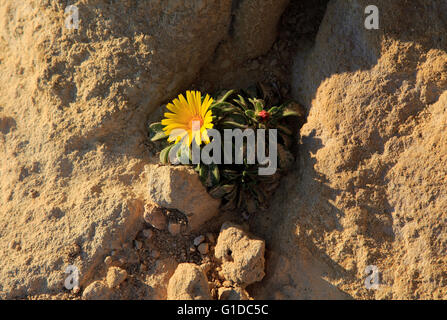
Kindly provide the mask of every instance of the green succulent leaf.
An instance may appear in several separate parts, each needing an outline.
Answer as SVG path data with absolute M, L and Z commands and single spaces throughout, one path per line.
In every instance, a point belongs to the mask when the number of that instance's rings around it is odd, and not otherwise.
M 240 95 L 238 95 L 239 100 L 235 99 L 234 101 L 245 110 L 249 107 L 248 106 L 246 100 Z
M 251 118 L 255 118 L 256 116 L 255 111 L 250 109 L 251 110 L 246 110 L 245 113 L 247 117 Z
M 250 101 L 253 105 L 256 112 L 259 112 L 263 110 L 264 108 L 264 106 L 265 102 L 263 100 L 259 99 L 250 99 Z
M 279 107 L 273 107 L 269 109 L 268 112 L 270 115 L 274 115 L 281 110 Z
M 214 100 L 210 108 L 212 112 L 213 129 L 217 130 L 222 134 L 224 129 L 278 129 L 279 140 L 278 153 L 278 169 L 275 175 L 269 176 L 258 176 L 258 170 L 261 164 L 247 164 L 245 160 L 244 164 L 216 164 L 206 165 L 202 163 L 197 165 L 192 165 L 202 183 L 206 186 L 210 195 L 215 198 L 222 200 L 222 210 L 229 210 L 239 209 L 249 213 L 254 213 L 260 208 L 265 208 L 270 196 L 277 188 L 281 177 L 295 161 L 295 155 L 290 152 L 294 142 L 292 127 L 281 119 L 289 117 L 304 117 L 304 112 L 301 106 L 292 101 L 281 104 L 281 96 L 274 87 L 267 85 L 263 87 L 259 84 L 259 86 L 244 90 L 231 90 L 223 92 L 218 96 L 214 96 Z M 166 164 L 170 162 L 169 155 L 175 144 L 168 144 L 167 137 L 163 130 L 163 126 L 159 121 L 148 126 L 150 141 L 161 141 L 154 146 L 164 148 L 160 153 L 160 162 Z M 228 151 L 232 149 L 231 156 L 234 160 L 235 146 L 234 142 L 232 148 L 226 150 L 221 145 L 221 151 L 223 158 Z M 258 115 L 261 110 L 268 111 L 268 116 L 261 119 Z M 178 147 L 177 157 L 181 157 L 183 149 Z M 191 160 L 191 153 L 186 153 L 182 156 Z M 202 94 L 202 101 L 206 97 Z M 242 148 L 246 148 L 245 142 Z
M 219 183 L 220 181 L 220 174 L 218 166 L 214 164 L 212 164 L 211 166 L 210 164 L 210 169 L 211 185 L 215 185 Z
M 219 102 L 217 103 L 213 103 L 210 107 L 211 111 L 214 113 L 222 113 L 224 108 L 227 107 L 234 107 L 231 103 L 227 102 Z
M 300 117 L 303 116 L 299 113 L 293 110 L 289 109 L 285 109 L 282 114 L 282 117 Z
M 168 164 L 169 162 L 169 153 L 171 149 L 172 149 L 174 145 L 169 145 L 160 152 L 160 162 L 163 164 Z
M 204 165 L 200 165 L 199 172 L 199 176 L 202 183 L 207 184 L 208 174 L 208 166 Z
M 160 123 L 162 122 L 156 122 L 149 125 L 149 130 L 152 132 L 156 133 L 162 131 L 163 131 L 163 127 L 165 127 Z
M 226 101 L 231 95 L 235 93 L 235 90 L 230 90 L 226 92 L 222 97 L 217 100 L 217 103 L 221 103 Z
M 239 109 L 233 105 L 227 105 L 229 106 L 222 107 L 220 110 L 220 112 L 224 114 L 227 113 L 239 112 Z
M 234 128 L 246 129 L 247 127 L 247 125 L 245 124 L 238 123 L 234 121 L 225 121 L 221 123 L 222 127 L 225 128 L 233 129 Z
M 164 131 L 161 131 L 157 133 L 151 138 L 152 143 L 153 142 L 154 142 L 162 140 L 168 138 L 168 137 L 165 133 Z
M 247 120 L 244 115 L 235 113 L 233 114 L 228 115 L 228 119 L 229 121 L 233 121 L 239 124 L 243 125 L 247 125 Z

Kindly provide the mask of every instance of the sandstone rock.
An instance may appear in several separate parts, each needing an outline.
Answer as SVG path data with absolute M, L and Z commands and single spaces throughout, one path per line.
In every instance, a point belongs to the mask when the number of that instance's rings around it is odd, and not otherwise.
M 108 266 L 112 264 L 113 260 L 111 256 L 107 256 L 104 260 L 104 263 Z
M 238 287 L 230 288 L 222 287 L 218 289 L 218 299 L 221 300 L 249 300 L 250 298 L 248 294 L 244 289 Z
M 145 185 L 141 176 L 143 167 L 150 162 L 145 148 L 147 117 L 163 102 L 190 85 L 228 31 L 231 20 L 231 0 L 174 1 L 151 0 L 143 2 L 120 1 L 110 5 L 109 1 L 100 0 L 89 3 L 76 3 L 79 9 L 79 29 L 66 28 L 64 11 L 68 2 L 60 0 L 50 1 L 31 0 L 1 2 L 0 10 L 0 82 L 9 84 L 0 86 L 0 212 L 0 248 L 7 248 L 9 241 L 20 235 L 23 250 L 12 253 L 0 249 L 0 298 L 16 298 L 45 293 L 60 293 L 65 274 L 61 271 L 62 249 L 68 243 L 79 241 L 83 251 L 83 260 L 78 262 L 82 285 L 91 282 L 96 266 L 102 263 L 104 255 L 135 236 L 142 226 L 142 200 L 136 197 Z M 58 215 L 49 216 L 47 208 L 59 207 Z M 30 253 L 34 258 L 28 265 L 24 264 Z
M 233 71 L 238 70 L 245 66 L 247 60 L 255 58 L 264 55 L 272 46 L 277 36 L 277 29 L 281 16 L 290 0 L 277 0 L 273 1 L 255 0 L 242 0 L 234 2 L 232 26 L 233 31 L 223 40 L 211 62 L 202 72 L 202 77 L 215 82 L 218 77 L 219 83 L 223 83 L 227 86 L 231 86 L 242 81 Z
M 174 273 L 178 265 L 174 258 L 159 259 L 155 264 L 155 268 L 151 269 L 148 276 L 146 277 L 145 281 L 151 289 L 149 298 L 157 300 L 167 300 L 167 290 L 168 284 L 170 279 Z
M 148 203 L 145 205 L 144 220 L 155 228 L 159 230 L 163 230 L 166 229 L 167 223 L 167 218 L 163 211 L 160 207 L 153 203 Z
M 446 275 L 447 212 L 443 208 L 447 208 L 447 155 L 445 130 L 447 118 L 447 38 L 438 36 L 446 33 L 447 19 L 445 1 L 416 0 L 412 1 L 373 1 L 380 11 L 380 30 L 367 30 L 362 25 L 366 16 L 363 11 L 372 2 L 360 0 L 352 1 L 330 1 L 313 49 L 295 64 L 293 92 L 310 114 L 301 132 L 300 154 L 297 164 L 297 170 L 286 178 L 277 192 L 268 212 L 258 214 L 254 230 L 271 243 L 271 251 L 279 254 L 269 258 L 268 278 L 257 288 L 255 299 L 269 299 L 281 287 L 282 294 L 289 299 L 442 299 L 447 296 Z M 378 290 L 367 290 L 364 285 L 366 267 L 374 264 L 380 272 L 381 283 Z
M 109 298 L 112 292 L 111 291 L 103 282 L 99 281 L 94 281 L 94 282 L 87 286 L 85 290 L 83 291 L 82 298 L 85 300 L 105 300 Z
M 242 286 L 246 286 L 255 282 L 262 280 L 265 274 L 264 269 L 264 263 L 265 241 L 255 238 L 247 234 L 240 226 L 227 222 L 222 225 L 215 249 L 215 257 L 222 262 L 222 273 L 226 280 L 230 280 Z
M 206 262 L 200 265 L 200 267 L 205 274 L 206 274 L 211 270 L 212 266 L 213 266 L 211 262 L 207 261 L 209 262 Z
M 167 296 L 168 300 L 210 300 L 211 298 L 208 282 L 206 276 L 200 267 L 191 263 L 183 263 L 178 265 L 177 269 L 169 281 L 167 292 Z
M 244 71 L 231 72 L 236 63 L 267 48 L 281 12 L 282 1 L 241 0 L 167 1 L 151 0 L 131 5 L 129 1 L 91 1 L 87 6 L 79 1 L 81 22 L 78 31 L 64 28 L 63 12 L 66 1 L 3 1 L 0 5 L 0 82 L 8 85 L 0 85 L 0 231 L 0 290 L 0 298 L 20 298 L 43 293 L 61 293 L 64 276 L 61 263 L 66 257 L 61 254 L 68 243 L 79 242 L 83 259 L 76 258 L 83 288 L 94 279 L 95 270 L 109 252 L 116 252 L 142 228 L 143 200 L 138 197 L 147 193 L 147 182 L 142 169 L 150 160 L 143 145 L 146 140 L 146 119 L 157 106 L 190 85 L 201 69 L 220 86 L 233 86 L 253 78 L 240 76 Z M 445 299 L 446 232 L 446 153 L 445 149 L 446 93 L 446 2 L 427 0 L 374 0 L 380 11 L 380 30 L 364 29 L 366 0 L 331 0 L 315 43 L 295 65 L 293 90 L 297 98 L 308 110 L 309 118 L 302 130 L 297 169 L 284 179 L 268 212 L 259 212 L 251 223 L 254 231 L 270 242 L 268 278 L 255 285 L 255 298 L 341 299 L 346 298 Z M 147 298 L 165 299 L 167 282 L 175 267 L 160 264 L 149 277 Z M 384 285 L 374 292 L 364 288 L 365 267 L 371 264 L 379 268 Z M 8 242 L 20 238 L 20 245 L 9 251 Z M 243 8 L 254 3 L 260 11 L 243 12 Z M 323 1 L 293 1 L 297 3 L 327 3 Z M 97 283 L 85 292 L 101 289 Z M 290 53 L 282 46 L 278 54 Z
M 127 278 L 127 274 L 126 270 L 116 267 L 110 267 L 108 270 L 106 280 L 109 287 L 109 288 L 113 288 L 117 287 Z
M 149 196 L 150 200 L 162 207 L 178 210 L 187 215 L 188 219 L 188 225 L 192 231 L 197 231 L 202 224 L 213 217 L 218 214 L 218 210 L 220 201 L 211 197 L 199 179 L 198 175 L 193 169 L 182 166 L 162 166 L 150 165 L 146 167 L 146 174 L 148 178 Z

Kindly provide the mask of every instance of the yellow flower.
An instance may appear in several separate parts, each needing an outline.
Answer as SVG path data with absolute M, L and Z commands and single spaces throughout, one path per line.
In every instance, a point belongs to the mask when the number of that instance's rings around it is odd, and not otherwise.
M 165 118 L 161 122 L 164 127 L 163 131 L 169 136 L 168 141 L 177 143 L 183 139 L 184 144 L 190 145 L 194 139 L 197 145 L 200 145 L 202 141 L 206 143 L 210 142 L 207 130 L 213 128 L 212 119 L 212 113 L 209 108 L 214 100 L 207 94 L 202 104 L 201 97 L 201 93 L 198 91 L 186 91 L 186 98 L 181 94 L 171 103 L 167 104 L 167 109 L 171 111 L 164 114 Z

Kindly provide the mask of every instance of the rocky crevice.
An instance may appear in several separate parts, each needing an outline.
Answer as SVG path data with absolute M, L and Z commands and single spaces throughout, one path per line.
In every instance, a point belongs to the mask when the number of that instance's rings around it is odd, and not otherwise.
M 363 24 L 368 1 L 291 1 L 283 16 L 288 1 L 208 0 L 192 5 L 190 1 L 149 1 L 148 7 L 131 0 L 110 5 L 107 1 L 87 2 L 80 7 L 80 30 L 64 29 L 63 0 L 52 4 L 37 0 L 25 3 L 6 3 L 0 7 L 0 48 L 0 80 L 10 85 L 0 87 L 0 248 L 0 298 L 46 297 L 75 298 L 90 297 L 164 299 L 169 296 L 209 297 L 204 290 L 206 280 L 211 298 L 339 299 L 446 298 L 446 194 L 445 184 L 447 161 L 445 148 L 447 71 L 446 20 L 442 14 L 447 8 L 443 2 L 419 0 L 374 1 L 380 11 L 380 30 L 366 30 Z M 144 220 L 149 200 L 147 182 L 153 176 L 143 168 L 156 160 L 145 146 L 147 117 L 157 117 L 156 107 L 189 86 L 205 91 L 244 86 L 260 80 L 277 83 L 285 96 L 293 95 L 308 111 L 307 123 L 302 127 L 296 170 L 284 179 L 268 211 L 260 212 L 250 222 L 225 212 L 189 233 L 183 233 L 184 217 L 174 208 L 162 211 L 163 227 Z M 234 272 L 223 262 L 226 251 L 220 252 L 218 239 L 223 222 L 234 221 L 265 241 L 265 265 L 253 272 L 257 282 L 237 283 L 245 267 Z M 82 292 L 69 293 L 63 288 L 65 267 L 70 264 L 80 267 Z M 375 264 L 381 272 L 380 290 L 368 290 L 364 285 L 365 267 Z M 193 292 L 174 279 L 179 263 L 193 263 L 199 266 L 190 270 Z

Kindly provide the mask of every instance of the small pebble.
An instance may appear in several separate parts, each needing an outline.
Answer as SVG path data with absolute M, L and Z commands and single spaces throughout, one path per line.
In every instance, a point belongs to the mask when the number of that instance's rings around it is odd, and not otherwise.
M 199 235 L 201 236 L 196 237 L 193 242 L 195 246 L 199 246 L 205 239 L 205 237 L 203 235 Z
M 104 262 L 108 267 L 112 262 L 113 261 L 111 256 L 107 256 L 104 260 Z
M 20 244 L 16 241 L 14 240 L 10 242 L 9 243 L 9 248 L 12 249 L 16 249 L 19 245 Z
M 196 250 L 197 249 L 193 246 L 192 246 L 189 248 L 190 252 L 195 252 Z
M 208 243 L 203 243 L 198 246 L 198 248 L 199 252 L 204 255 L 208 253 L 209 251 L 209 247 Z
M 224 281 L 222 285 L 224 285 L 222 286 L 229 288 L 227 287 L 232 287 L 232 282 L 227 280 L 225 281 Z

